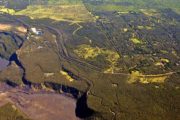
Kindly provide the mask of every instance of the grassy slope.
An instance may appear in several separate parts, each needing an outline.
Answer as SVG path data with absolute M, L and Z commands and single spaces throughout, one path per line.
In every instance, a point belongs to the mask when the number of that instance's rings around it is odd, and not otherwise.
M 9 13 L 7 14 L 16 15 L 24 15 L 29 17 L 33 19 L 50 19 L 58 21 L 81 22 L 95 21 L 93 17 L 89 11 L 87 11 L 84 5 L 81 0 L 71 1 L 73 0 L 58 0 L 54 1 L 54 0 L 45 1 L 41 1 L 39 2 L 35 0 L 33 0 L 28 6 L 24 6 L 26 8 L 20 10 L 16 8 L 17 4 L 12 2 L 14 1 L 9 2 L 12 4 L 11 7 L 5 7 L 2 5 L 0 5 L 0 12 Z M 18 7 L 22 7 L 24 5 L 20 6 Z
M 25 15 L 31 17 L 33 19 L 37 19 L 48 18 L 59 21 L 79 21 L 77 22 L 86 21 L 91 21 L 93 20 L 91 15 L 88 12 L 83 5 L 84 4 L 79 4 L 77 5 L 64 5 L 48 6 L 41 5 L 33 6 L 28 6 L 28 8 L 23 10 L 16 13 L 18 15 Z M 47 10 L 48 8 L 48 12 Z

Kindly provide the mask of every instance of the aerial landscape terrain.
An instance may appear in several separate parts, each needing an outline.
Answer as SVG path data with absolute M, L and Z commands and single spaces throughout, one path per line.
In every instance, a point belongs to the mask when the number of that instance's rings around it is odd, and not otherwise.
M 180 120 L 180 0 L 0 0 L 0 120 Z

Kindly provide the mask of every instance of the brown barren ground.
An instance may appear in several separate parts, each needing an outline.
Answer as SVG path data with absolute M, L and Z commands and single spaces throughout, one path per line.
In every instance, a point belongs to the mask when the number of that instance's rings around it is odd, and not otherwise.
M 27 28 L 26 28 L 21 25 L 20 27 L 20 25 L 6 24 L 0 24 L 0 31 L 4 31 L 15 30 L 18 32 L 23 33 L 27 33 Z
M 75 100 L 71 98 L 64 95 L 57 94 L 53 92 L 39 91 L 34 91 L 22 88 L 16 87 L 18 88 L 13 88 L 9 87 L 4 84 L 1 83 L 0 86 L 0 106 L 7 104 L 8 102 L 14 104 L 16 107 L 18 109 L 26 114 L 30 119 L 35 120 L 78 120 L 78 119 L 75 114 L 76 102 Z

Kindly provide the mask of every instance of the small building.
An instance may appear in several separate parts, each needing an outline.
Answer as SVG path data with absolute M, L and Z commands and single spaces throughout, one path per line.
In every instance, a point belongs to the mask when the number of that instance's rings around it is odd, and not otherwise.
M 36 29 L 34 26 L 32 29 L 31 27 L 31 31 L 35 34 L 38 35 L 42 35 L 43 33 L 40 29 Z

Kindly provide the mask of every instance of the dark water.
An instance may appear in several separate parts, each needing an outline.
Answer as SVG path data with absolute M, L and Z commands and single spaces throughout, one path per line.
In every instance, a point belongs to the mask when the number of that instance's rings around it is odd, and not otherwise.
M 76 100 L 77 98 L 75 113 L 76 111 L 76 116 L 83 119 L 87 118 L 93 115 L 94 113 L 95 115 L 95 111 L 94 111 L 88 107 L 87 102 L 87 93 L 85 92 L 80 91 L 75 88 L 68 86 L 67 86 L 60 84 L 50 82 L 46 82 L 44 83 L 46 87 L 51 87 L 53 90 L 58 91 L 60 90 L 63 91 L 66 95 L 67 93 L 72 95 Z
M 0 57 L 0 71 L 1 71 L 7 68 L 7 67 L 9 63 L 10 62 Z
M 76 111 L 75 109 L 76 113 L 76 117 L 77 115 L 78 117 L 83 119 L 86 118 L 90 117 L 91 116 L 95 113 L 95 111 L 89 108 L 87 104 L 87 93 L 85 93 L 77 100 L 76 107 Z

